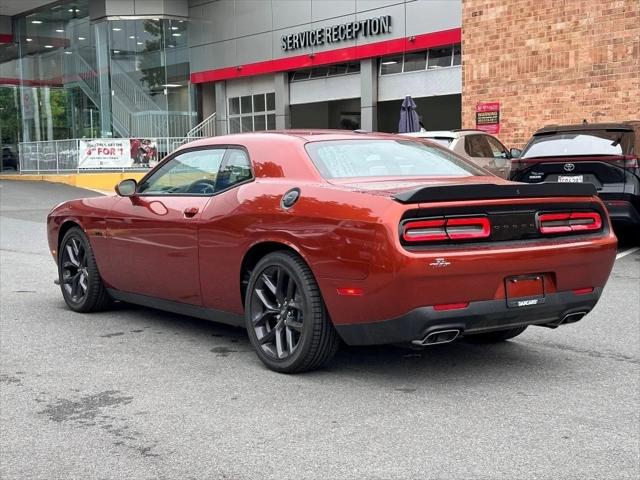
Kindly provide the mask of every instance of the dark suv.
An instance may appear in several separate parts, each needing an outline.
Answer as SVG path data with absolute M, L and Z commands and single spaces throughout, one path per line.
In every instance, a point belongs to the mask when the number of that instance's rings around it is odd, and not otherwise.
M 582 183 L 593 183 L 605 203 L 612 219 L 615 223 L 640 226 L 640 170 L 639 166 L 640 146 L 640 121 L 633 122 L 546 126 L 535 133 L 518 158 L 512 159 L 511 180 L 530 183 L 551 182 Z

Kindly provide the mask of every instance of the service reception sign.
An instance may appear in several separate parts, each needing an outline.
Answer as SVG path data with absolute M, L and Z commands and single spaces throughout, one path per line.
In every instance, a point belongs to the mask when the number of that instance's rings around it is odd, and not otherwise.
M 80 140 L 79 147 L 79 168 L 116 168 L 131 167 L 133 162 L 130 151 L 130 140 L 128 139 L 108 139 Z
M 498 134 L 500 131 L 500 106 L 499 102 L 478 102 L 476 106 L 476 129 L 491 134 Z

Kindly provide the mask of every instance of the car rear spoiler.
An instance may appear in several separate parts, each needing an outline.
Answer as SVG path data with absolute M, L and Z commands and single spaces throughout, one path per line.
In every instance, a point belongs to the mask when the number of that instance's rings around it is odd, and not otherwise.
M 492 184 L 475 184 L 463 185 L 459 184 L 426 186 L 413 190 L 399 193 L 392 196 L 396 201 L 406 204 L 412 203 L 446 201 L 458 201 L 492 199 L 516 198 L 553 197 L 565 197 L 570 196 L 583 197 L 596 195 L 597 191 L 594 185 L 590 183 L 568 183 L 546 182 L 537 184 L 516 183 L 500 185 Z

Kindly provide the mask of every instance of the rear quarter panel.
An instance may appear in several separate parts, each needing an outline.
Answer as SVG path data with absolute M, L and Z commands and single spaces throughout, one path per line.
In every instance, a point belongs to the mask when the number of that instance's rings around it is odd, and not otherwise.
M 377 231 L 381 230 L 381 217 L 392 202 L 389 198 L 379 197 L 346 191 L 320 183 L 279 179 L 259 179 L 217 196 L 203 213 L 199 242 L 203 297 L 206 306 L 239 313 L 243 310 L 240 291 L 241 265 L 245 254 L 252 247 L 261 243 L 274 242 L 289 246 L 300 254 L 309 266 L 322 289 L 323 279 L 362 280 L 368 276 L 372 259 L 375 254 Z M 286 209 L 281 206 L 282 195 L 295 186 L 301 190 L 300 198 L 293 207 Z

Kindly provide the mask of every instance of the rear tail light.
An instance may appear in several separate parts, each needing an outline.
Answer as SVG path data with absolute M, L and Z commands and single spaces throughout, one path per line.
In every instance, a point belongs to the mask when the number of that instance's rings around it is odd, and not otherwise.
M 491 232 L 491 226 L 488 218 L 484 217 L 474 217 L 472 218 L 453 218 L 447 219 L 446 226 L 446 231 L 449 238 L 453 240 L 485 238 L 489 237 Z
M 538 214 L 537 218 L 539 231 L 543 234 L 553 234 L 577 232 L 590 231 L 599 231 L 602 227 L 602 220 L 600 214 L 596 212 L 564 212 L 560 213 L 548 213 Z
M 409 243 L 430 242 L 448 240 L 463 240 L 489 238 L 491 231 L 491 227 L 489 219 L 485 217 L 454 217 L 450 218 L 444 218 L 408 221 L 402 225 L 402 238 Z
M 403 237 L 405 241 L 410 242 L 440 241 L 448 239 L 448 238 L 445 228 L 445 219 L 438 219 L 436 220 L 424 220 L 409 222 L 404 225 L 403 232 Z

